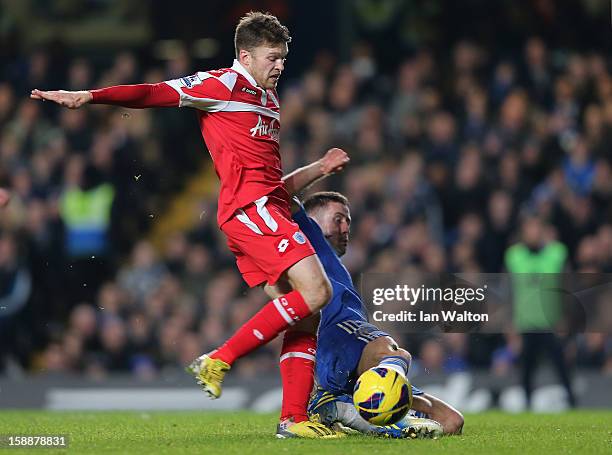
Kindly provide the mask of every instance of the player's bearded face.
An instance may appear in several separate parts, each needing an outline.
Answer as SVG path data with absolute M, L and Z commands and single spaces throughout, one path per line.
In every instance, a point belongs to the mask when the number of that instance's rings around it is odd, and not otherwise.
M 280 45 L 265 45 L 254 48 L 250 53 L 250 58 L 248 59 L 247 68 L 259 86 L 266 89 L 272 89 L 276 88 L 277 83 L 284 68 L 284 63 L 288 52 L 287 43 Z
M 337 202 L 329 202 L 326 206 L 319 210 L 313 217 L 321 227 L 323 234 L 339 256 L 343 256 L 346 252 L 349 238 L 351 220 L 349 208 L 342 204 Z

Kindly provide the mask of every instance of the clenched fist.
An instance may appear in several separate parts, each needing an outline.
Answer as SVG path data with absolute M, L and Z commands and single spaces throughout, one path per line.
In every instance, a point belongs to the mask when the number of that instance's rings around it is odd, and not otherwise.
M 321 171 L 326 175 L 337 172 L 341 171 L 344 167 L 350 160 L 350 159 L 345 151 L 339 148 L 330 148 L 326 153 L 319 161 Z

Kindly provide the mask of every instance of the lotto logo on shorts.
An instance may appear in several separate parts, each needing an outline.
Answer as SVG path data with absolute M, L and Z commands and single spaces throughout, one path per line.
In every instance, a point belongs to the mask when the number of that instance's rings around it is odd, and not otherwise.
M 294 247 L 290 242 L 288 239 L 284 238 L 277 243 L 276 248 L 278 252 L 281 256 L 287 252 L 292 250 Z

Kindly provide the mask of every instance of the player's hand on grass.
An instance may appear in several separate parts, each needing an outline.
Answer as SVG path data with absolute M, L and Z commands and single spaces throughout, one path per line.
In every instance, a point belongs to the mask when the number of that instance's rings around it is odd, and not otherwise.
M 319 160 L 320 168 L 324 175 L 326 175 L 342 171 L 345 165 L 351 160 L 345 151 L 339 148 L 333 148 L 328 150 L 324 156 Z
M 0 209 L 5 207 L 9 202 L 11 197 L 10 192 L 5 189 L 1 188 L 0 189 Z
M 90 91 L 67 91 L 63 90 L 55 91 L 42 91 L 34 88 L 31 93 L 30 98 L 34 99 L 52 101 L 60 105 L 73 109 L 79 108 L 79 107 L 92 101 L 93 97 Z

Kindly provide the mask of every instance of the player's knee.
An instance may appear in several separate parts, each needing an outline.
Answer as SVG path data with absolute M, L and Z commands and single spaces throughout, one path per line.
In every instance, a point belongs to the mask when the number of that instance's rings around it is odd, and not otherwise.
M 332 287 L 327 277 L 323 275 L 318 279 L 311 283 L 308 288 L 301 291 L 303 297 L 309 307 L 313 312 L 321 310 L 330 300 L 332 296 Z
M 333 292 L 331 284 L 328 278 L 325 275 L 320 281 L 318 288 L 319 294 L 317 300 L 320 307 L 317 309 L 321 309 L 328 304 L 332 297 Z
M 375 345 L 375 358 L 377 362 L 382 361 L 385 357 L 394 356 L 402 357 L 408 363 L 409 367 L 411 363 L 411 354 L 406 350 L 398 347 L 394 340 L 388 337 L 383 337 L 371 342 Z

